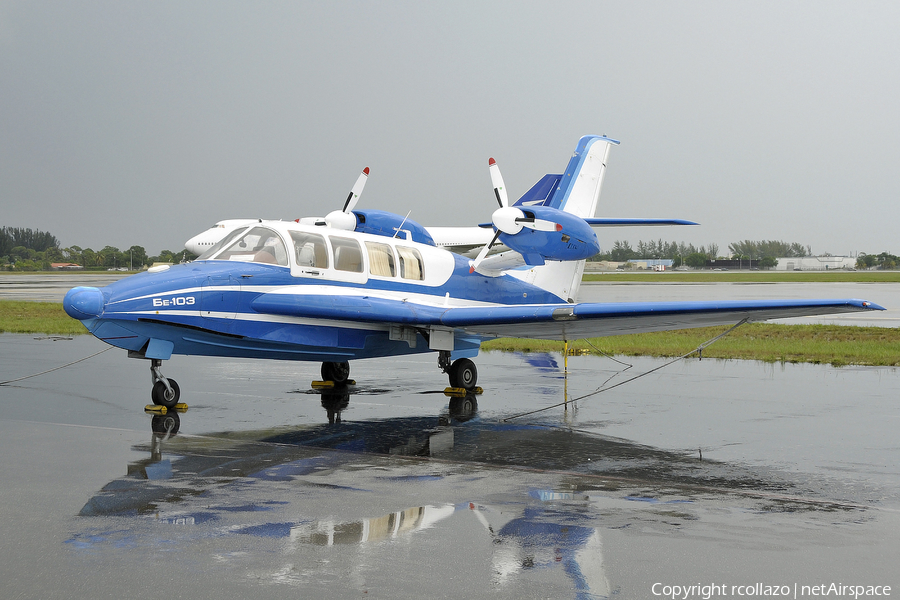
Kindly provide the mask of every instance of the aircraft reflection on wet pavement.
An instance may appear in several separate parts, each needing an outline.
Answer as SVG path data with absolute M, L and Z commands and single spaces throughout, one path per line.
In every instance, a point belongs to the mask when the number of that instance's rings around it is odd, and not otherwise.
M 359 387 L 355 386 L 337 386 L 332 388 L 308 390 L 307 394 L 321 394 L 321 406 L 326 410 L 329 424 L 341 423 L 341 414 L 349 405 L 351 394 L 377 394 L 382 390 L 371 390 Z M 454 394 L 454 393 L 440 392 L 449 397 L 448 408 L 448 417 L 460 421 L 465 421 L 477 415 L 477 394 L 470 392 Z
M 180 544 L 189 544 L 205 537 L 243 535 L 283 540 L 283 554 L 301 553 L 304 546 L 364 545 L 390 540 L 404 540 L 461 512 L 491 539 L 493 580 L 501 584 L 525 569 L 559 569 L 569 581 L 569 586 L 590 598 L 607 597 L 609 588 L 603 565 L 601 533 L 584 518 L 572 513 L 560 520 L 557 508 L 548 503 L 553 500 L 575 500 L 584 505 L 589 496 L 545 489 L 530 489 L 524 509 L 507 510 L 471 500 L 416 506 L 360 519 L 344 520 L 339 517 L 309 518 L 303 503 L 303 494 L 292 493 L 262 500 L 244 502 L 247 481 L 309 485 L 308 477 L 325 474 L 330 482 L 336 472 L 359 469 L 358 463 L 374 454 L 451 456 L 454 449 L 454 430 L 476 416 L 469 410 L 458 419 L 447 412 L 438 416 L 357 423 L 331 423 L 283 432 L 254 432 L 252 441 L 242 434 L 236 439 L 178 436 L 182 418 L 176 411 L 151 417 L 152 443 L 136 449 L 150 452 L 149 458 L 129 464 L 127 476 L 110 483 L 84 506 L 79 515 L 133 518 L 181 528 Z M 79 550 L 172 544 L 171 529 L 148 536 L 137 531 L 140 525 L 99 531 L 89 524 L 86 532 L 76 534 L 67 542 Z M 323 393 L 323 405 L 331 412 L 334 403 L 347 406 L 349 393 Z M 398 475 L 388 479 L 415 483 L 442 479 L 439 475 Z M 253 518 L 275 510 L 294 519 L 271 522 Z M 320 482 L 313 486 L 360 491 L 360 487 Z M 163 446 L 168 445 L 171 458 L 163 457 Z M 469 433 L 478 436 L 486 427 L 478 427 Z M 375 466 L 376 471 L 388 471 L 387 466 Z
M 838 511 L 857 513 L 862 507 L 815 501 L 809 479 L 802 481 L 802 500 L 791 494 L 800 487 L 776 473 L 687 456 L 600 435 L 547 426 L 508 425 L 479 418 L 474 411 L 459 418 L 446 410 L 439 415 L 341 423 L 338 413 L 350 403 L 350 392 L 322 393 L 322 406 L 330 415 L 328 424 L 194 436 L 179 434 L 182 416 L 175 412 L 153 416 L 151 444 L 134 447 L 150 457 L 128 465 L 128 475 L 109 483 L 82 507 L 80 528 L 66 541 L 72 549 L 103 557 L 105 552 L 170 550 L 216 553 L 217 560 L 281 583 L 303 583 L 308 578 L 329 579 L 332 560 L 358 565 L 362 554 L 371 560 L 374 553 L 411 552 L 466 540 L 464 555 L 448 558 L 504 587 L 540 572 L 579 597 L 602 598 L 612 594 L 601 530 L 627 528 L 636 523 L 674 531 L 696 518 L 694 498 L 737 495 L 753 512 Z M 514 489 L 486 491 L 499 480 L 521 473 Z M 314 547 L 343 547 L 343 554 L 316 555 Z M 401 458 L 397 455 L 433 456 L 438 461 Z M 498 465 L 524 467 L 526 471 L 497 469 Z M 272 561 L 273 543 L 279 559 Z M 236 546 L 236 536 L 247 536 Z

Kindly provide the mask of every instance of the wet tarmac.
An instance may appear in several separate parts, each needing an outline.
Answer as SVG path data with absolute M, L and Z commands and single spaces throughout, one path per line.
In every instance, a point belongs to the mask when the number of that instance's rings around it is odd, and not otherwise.
M 79 286 L 103 287 L 128 275 L 120 272 L 87 272 L 85 273 L 61 273 L 9 274 L 0 274 L 0 299 L 9 300 L 22 300 L 48 302 L 61 302 L 69 289 Z
M 620 598 L 761 596 L 774 585 L 796 597 L 816 597 L 813 586 L 890 586 L 894 596 L 900 588 L 896 565 L 900 550 L 900 370 L 888 368 L 847 368 L 697 359 L 676 363 L 618 388 L 525 417 L 515 415 L 588 394 L 661 365 L 659 359 L 627 359 L 632 368 L 603 357 L 569 357 L 566 378 L 561 355 L 484 353 L 477 359 L 482 396 L 450 399 L 441 392 L 446 382 L 431 355 L 354 362 L 355 387 L 322 392 L 311 389 L 319 364 L 177 357 L 165 363 L 165 373 L 178 380 L 188 411 L 158 416 L 144 413 L 150 390 L 149 366 L 114 349 L 69 367 L 0 387 L 0 535 L 5 553 L 0 570 L 4 598 L 249 598 L 459 598 Z M 106 347 L 96 339 L 0 335 L 0 382 L 37 373 L 92 355 Z

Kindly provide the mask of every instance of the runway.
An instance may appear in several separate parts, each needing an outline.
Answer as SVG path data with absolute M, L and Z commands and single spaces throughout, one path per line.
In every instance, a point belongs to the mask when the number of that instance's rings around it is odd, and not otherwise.
M 900 372 L 889 368 L 851 368 L 709 360 L 680 362 L 623 386 L 521 419 L 514 415 L 593 393 L 608 380 L 619 382 L 659 366 L 656 359 L 628 359 L 629 368 L 604 357 L 571 357 L 565 378 L 560 355 L 484 353 L 477 359 L 484 395 L 454 403 L 441 392 L 446 381 L 431 356 L 354 362 L 355 386 L 338 393 L 314 391 L 319 364 L 176 357 L 166 363 L 166 374 L 179 380 L 188 412 L 156 418 L 142 410 L 150 402 L 148 365 L 112 349 L 70 367 L 0 387 L 0 535 L 5 542 L 0 574 L 6 598 L 130 597 L 269 598 L 298 597 L 653 598 L 675 585 L 722 584 L 711 597 L 746 595 L 748 584 L 787 586 L 799 596 L 819 584 L 899 587 L 895 558 L 900 554 L 900 471 L 897 436 Z M 103 351 L 104 344 L 86 335 L 70 339 L 0 334 L 0 382 L 39 372 Z M 687 598 L 704 597 L 700 586 Z

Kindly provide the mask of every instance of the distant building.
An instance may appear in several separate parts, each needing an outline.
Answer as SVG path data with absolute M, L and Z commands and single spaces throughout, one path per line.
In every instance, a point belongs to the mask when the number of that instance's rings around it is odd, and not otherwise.
M 623 262 L 613 261 L 587 261 L 585 267 L 585 272 L 592 272 L 622 270 L 644 270 L 663 271 L 672 269 L 673 260 L 669 259 L 634 259 Z
M 51 263 L 51 270 L 83 270 L 84 266 L 74 263 Z
M 659 271 L 673 268 L 672 267 L 673 263 L 673 259 L 633 259 L 626 262 L 631 265 L 629 268 L 641 270 L 652 270 Z
M 623 268 L 625 264 L 624 262 L 610 261 L 587 261 L 585 264 L 585 272 L 589 272 L 612 271 Z
M 835 256 L 812 256 L 806 257 L 777 258 L 778 264 L 773 269 L 777 271 L 809 271 L 846 270 L 855 268 L 856 263 L 856 259 L 851 257 Z

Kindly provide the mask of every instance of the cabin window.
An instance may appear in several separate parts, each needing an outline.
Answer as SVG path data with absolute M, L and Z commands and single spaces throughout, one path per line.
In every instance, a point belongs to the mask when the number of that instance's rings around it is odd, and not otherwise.
M 401 246 L 396 246 L 399 256 L 400 276 L 405 279 L 420 280 L 424 280 L 424 274 L 423 263 L 421 255 L 417 249 Z
M 291 236 L 294 243 L 295 253 L 297 265 L 301 267 L 312 267 L 324 269 L 328 267 L 328 256 L 326 244 L 323 236 L 318 234 L 295 231 L 291 231 Z
M 329 236 L 334 252 L 335 269 L 342 271 L 354 272 L 363 273 L 362 256 L 359 244 L 355 239 L 348 238 Z
M 215 258 L 219 259 L 244 262 L 254 262 L 270 264 L 276 264 L 282 266 L 288 266 L 287 254 L 285 246 L 279 235 L 272 230 L 262 227 L 254 227 L 228 246 Z
M 371 275 L 386 277 L 393 277 L 395 274 L 395 265 L 394 256 L 391 247 L 387 244 L 372 242 L 366 242 L 369 261 L 370 271 Z

